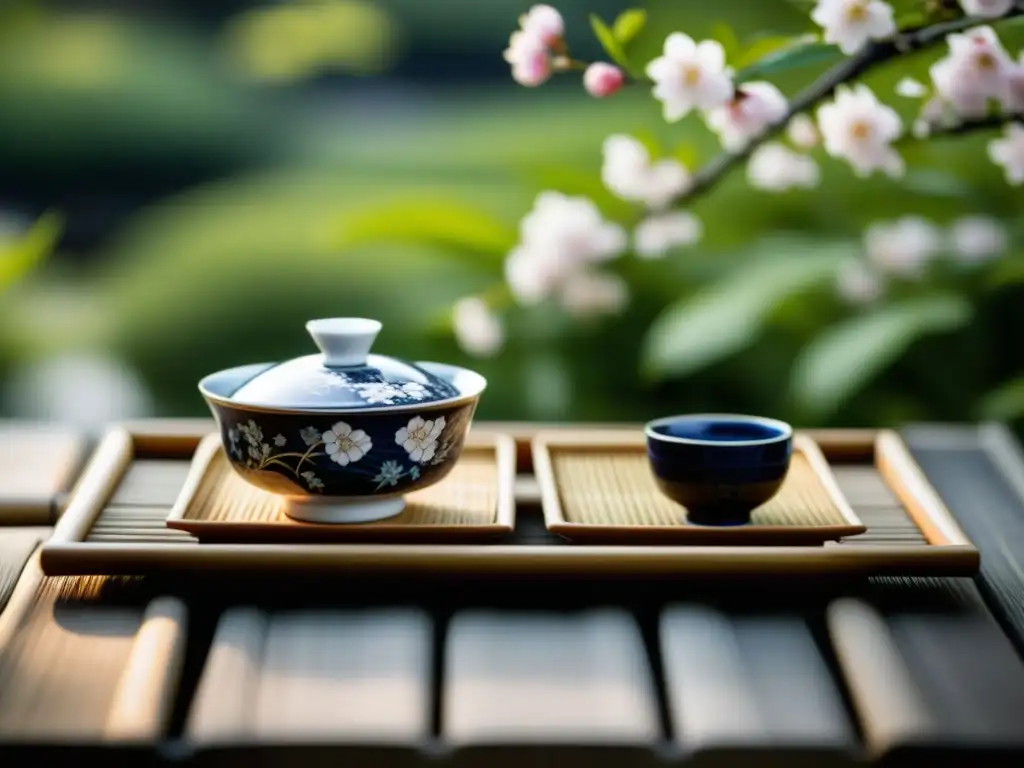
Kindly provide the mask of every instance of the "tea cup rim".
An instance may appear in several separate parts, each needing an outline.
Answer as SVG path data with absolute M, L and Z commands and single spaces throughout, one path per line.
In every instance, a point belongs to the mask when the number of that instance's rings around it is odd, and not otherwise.
M 746 414 L 712 413 L 696 413 L 662 417 L 647 422 L 644 427 L 644 433 L 647 439 L 661 442 L 723 448 L 765 445 L 769 445 L 791 439 L 793 435 L 793 428 L 789 423 L 776 419 Z M 672 436 L 655 430 L 659 427 L 674 424 L 698 421 L 729 421 L 760 425 L 777 431 L 778 433 L 765 438 L 742 440 L 715 440 Z

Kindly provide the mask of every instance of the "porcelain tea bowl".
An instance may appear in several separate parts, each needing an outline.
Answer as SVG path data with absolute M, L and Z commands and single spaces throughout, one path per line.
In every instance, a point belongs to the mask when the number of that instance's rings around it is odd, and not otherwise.
M 413 363 L 369 353 L 381 326 L 378 321 L 360 318 L 331 318 L 310 321 L 306 327 L 321 352 L 280 363 L 267 363 L 231 368 L 205 377 L 198 385 L 218 424 L 224 450 L 234 470 L 250 484 L 286 498 L 285 513 L 294 520 L 319 523 L 360 523 L 389 518 L 401 512 L 405 505 L 404 495 L 437 483 L 451 471 L 458 459 L 486 380 L 471 370 L 434 362 Z
M 749 523 L 752 511 L 776 495 L 789 469 L 792 446 L 792 427 L 784 422 L 756 416 L 720 414 L 695 414 L 661 418 L 644 425 L 649 464 L 659 489 L 668 497 L 686 508 L 688 522 L 700 525 L 731 526 Z

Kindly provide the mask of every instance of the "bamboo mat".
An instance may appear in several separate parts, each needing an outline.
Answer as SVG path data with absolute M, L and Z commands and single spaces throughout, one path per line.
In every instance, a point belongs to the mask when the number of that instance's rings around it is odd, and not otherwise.
M 37 547 L 49 534 L 52 529 L 45 527 L 30 527 L 26 528 L 0 528 L 0 613 L 2 613 L 19 578 L 27 562 Z
M 653 479 L 646 453 L 614 451 L 603 455 L 591 450 L 577 452 L 562 446 L 552 450 L 552 461 L 565 519 L 571 523 L 608 526 L 686 526 L 685 510 L 660 492 Z M 790 470 L 777 496 L 754 511 L 751 522 L 754 526 L 818 526 L 848 524 L 806 456 L 798 451 L 793 454 Z

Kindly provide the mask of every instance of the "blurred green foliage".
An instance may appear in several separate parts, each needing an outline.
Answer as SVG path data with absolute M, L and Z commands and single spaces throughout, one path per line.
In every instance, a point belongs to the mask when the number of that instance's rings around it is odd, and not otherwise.
M 475 362 L 458 351 L 445 321 L 451 304 L 462 296 L 484 293 L 499 300 L 503 256 L 515 242 L 518 222 L 540 190 L 551 188 L 592 197 L 609 216 L 627 223 L 636 214 L 602 188 L 598 174 L 602 139 L 626 131 L 696 166 L 714 155 L 718 142 L 696 121 L 667 126 L 646 89 L 639 87 L 603 103 L 587 97 L 573 77 L 540 90 L 511 87 L 434 94 L 429 104 L 408 104 L 406 119 L 387 122 L 349 109 L 327 124 L 317 108 L 291 105 L 286 116 L 269 108 L 266 93 L 234 71 L 212 44 L 180 30 L 128 27 L 124 21 L 61 16 L 24 33 L 16 69 L 0 68 L 0 157 L 31 148 L 74 162 L 123 161 L 157 153 L 173 162 L 207 152 L 260 156 L 261 165 L 153 204 L 107 241 L 101 271 L 74 289 L 88 295 L 99 321 L 64 323 L 61 345 L 114 349 L 142 371 L 166 414 L 203 414 L 195 383 L 204 373 L 235 364 L 290 357 L 310 350 L 303 324 L 312 315 L 373 315 L 385 323 L 378 347 L 385 353 L 470 364 L 492 381 L 479 411 L 480 418 L 635 420 L 671 412 L 706 410 L 769 413 L 801 424 L 884 425 L 912 419 L 1019 418 L 1024 412 L 1024 350 L 1017 337 L 1024 324 L 1024 255 L 1018 230 L 1015 251 L 990 268 L 897 287 L 890 301 L 874 310 L 854 311 L 837 302 L 832 286 L 838 263 L 858 249 L 865 224 L 913 212 L 943 224 L 972 211 L 1019 222 L 1024 203 L 985 156 L 986 135 L 908 145 L 902 150 L 913 170 L 904 180 L 854 178 L 846 165 L 821 157 L 821 188 L 774 195 L 750 189 L 740 168 L 692 207 L 707 232 L 703 242 L 657 262 L 623 259 L 614 266 L 630 284 L 634 299 L 625 317 L 577 322 L 547 308 L 507 313 L 509 344 L 496 359 Z M 713 5 L 658 0 L 644 4 L 646 23 L 623 38 L 634 63 L 656 56 L 667 33 L 680 28 L 696 37 L 730 35 L 736 42 L 736 64 L 792 93 L 819 73 L 834 53 L 817 44 L 792 42 L 813 28 L 799 4 L 775 0 L 721 0 Z M 65 281 L 56 271 L 25 284 L 0 309 L 6 329 L 0 352 L 9 361 L 53 337 L 53 326 L 38 321 Z M 469 33 L 469 18 L 485 14 L 496 56 L 527 2 L 454 5 L 471 10 L 450 16 L 451 29 L 430 28 L 447 41 Z M 866 82 L 909 121 L 916 105 L 893 95 L 894 83 L 907 73 L 923 78 L 938 49 L 871 73 Z M 601 55 L 587 22 L 587 7 L 604 19 L 613 37 L 621 4 L 575 3 L 567 17 L 570 41 L 582 54 Z M 83 72 L 68 72 L 36 55 L 58 44 L 89 51 Z M 406 26 L 442 3 L 394 2 L 380 4 Z M 1007 45 L 1019 47 L 1024 28 L 1016 27 Z

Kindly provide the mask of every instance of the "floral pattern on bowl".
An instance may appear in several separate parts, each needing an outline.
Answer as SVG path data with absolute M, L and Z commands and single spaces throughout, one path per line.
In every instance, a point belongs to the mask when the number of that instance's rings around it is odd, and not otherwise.
M 236 470 L 254 484 L 276 494 L 286 486 L 293 489 L 283 495 L 334 496 L 346 498 L 403 494 L 437 482 L 449 472 L 458 458 L 476 405 L 475 401 L 467 404 L 393 413 L 305 414 L 258 412 L 239 406 L 213 403 L 228 458 Z

